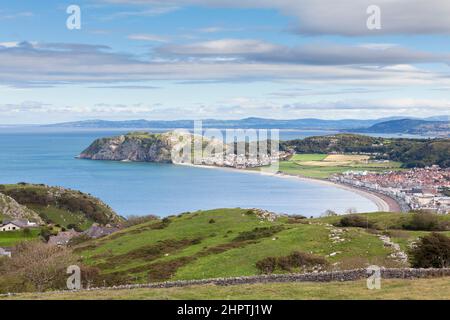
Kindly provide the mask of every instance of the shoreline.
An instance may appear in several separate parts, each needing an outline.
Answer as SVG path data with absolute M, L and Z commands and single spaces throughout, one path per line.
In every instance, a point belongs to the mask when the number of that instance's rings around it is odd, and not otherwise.
M 318 183 L 323 185 L 335 187 L 355 193 L 369 200 L 375 204 L 380 212 L 401 212 L 400 206 L 395 199 L 385 195 L 351 186 L 344 184 L 338 183 L 328 180 L 295 175 L 291 175 L 283 173 L 276 173 L 266 172 L 259 170 L 238 169 L 230 167 L 226 167 L 203 165 L 198 165 L 186 163 L 175 164 L 179 165 L 209 169 L 217 169 L 228 170 L 236 172 L 255 174 L 259 174 L 269 176 L 286 179 L 294 179 L 312 183 Z

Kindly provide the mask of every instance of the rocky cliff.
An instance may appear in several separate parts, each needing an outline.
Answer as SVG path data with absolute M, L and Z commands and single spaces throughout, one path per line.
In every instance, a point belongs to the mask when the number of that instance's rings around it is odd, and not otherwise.
M 194 135 L 186 133 L 173 132 L 161 133 L 134 132 L 127 134 L 114 137 L 102 138 L 96 140 L 77 157 L 83 159 L 102 160 L 125 161 L 150 162 L 169 163 L 176 162 L 172 160 L 172 151 L 175 146 L 181 146 L 188 141 L 193 141 Z M 210 140 L 206 141 L 204 139 L 203 143 L 217 143 L 217 147 L 222 146 L 219 142 L 215 142 Z
M 18 219 L 25 219 L 42 225 L 43 221 L 39 215 L 35 212 L 27 207 L 20 204 L 12 198 L 4 194 L 0 193 L 0 217 L 3 217 L 5 219 L 9 219 L 13 220 Z

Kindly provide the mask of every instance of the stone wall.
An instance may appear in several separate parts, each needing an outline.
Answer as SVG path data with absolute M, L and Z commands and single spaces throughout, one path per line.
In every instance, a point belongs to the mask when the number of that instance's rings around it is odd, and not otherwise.
M 230 285 L 246 284 L 267 283 L 300 282 L 320 282 L 343 281 L 351 281 L 365 279 L 372 274 L 365 269 L 356 269 L 354 270 L 327 272 L 295 274 L 262 275 L 254 276 L 221 278 L 197 280 L 185 280 L 156 283 L 125 285 L 103 288 L 92 288 L 88 290 L 119 289 L 150 288 L 160 288 L 183 287 L 195 285 L 204 285 L 209 284 L 225 286 Z M 387 269 L 381 268 L 381 275 L 382 279 L 410 279 L 425 278 L 450 277 L 450 268 L 440 269 L 414 269 L 410 268 L 392 269 Z
M 187 280 L 173 281 L 158 283 L 121 285 L 110 287 L 103 287 L 84 289 L 89 291 L 102 290 L 122 290 L 142 288 L 161 288 L 184 287 L 196 285 L 205 285 L 209 284 L 222 286 L 246 284 L 270 283 L 314 282 L 351 281 L 365 279 L 372 274 L 365 269 L 357 269 L 353 270 L 297 274 L 262 275 L 239 277 L 222 278 L 195 280 Z M 450 268 L 438 269 L 419 269 L 407 268 L 389 269 L 381 268 L 381 279 L 410 279 L 427 278 L 450 277 Z M 63 293 L 69 291 L 56 291 L 53 293 Z M 15 294 L 7 294 L 2 296 L 10 296 Z

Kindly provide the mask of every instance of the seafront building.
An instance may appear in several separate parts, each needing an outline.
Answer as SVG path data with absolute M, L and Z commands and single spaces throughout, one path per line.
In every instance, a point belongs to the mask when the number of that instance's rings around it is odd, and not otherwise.
M 349 171 L 340 175 L 336 175 L 331 178 L 334 181 L 369 190 L 385 194 L 397 200 L 402 204 L 406 204 L 410 210 L 426 210 L 444 214 L 450 213 L 450 198 L 449 194 L 450 186 L 450 168 L 442 169 L 438 166 L 433 166 L 424 168 L 416 168 L 404 171 L 391 171 L 383 173 L 373 173 L 365 171 Z

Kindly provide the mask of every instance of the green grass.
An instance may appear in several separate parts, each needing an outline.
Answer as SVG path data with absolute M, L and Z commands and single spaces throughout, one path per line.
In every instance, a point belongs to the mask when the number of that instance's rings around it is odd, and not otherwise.
M 63 227 L 67 228 L 68 225 L 73 224 L 78 225 L 82 230 L 86 230 L 93 224 L 92 220 L 87 218 L 84 214 L 80 213 L 76 213 L 53 206 L 48 206 L 28 205 L 28 207 L 36 212 L 46 221 L 50 221 Z
M 290 160 L 293 161 L 320 161 L 325 159 L 328 155 L 326 154 L 294 154 Z
M 350 300 L 360 299 L 377 300 L 385 299 L 394 300 L 409 300 L 413 299 L 422 300 L 428 299 L 439 300 L 450 300 L 450 278 L 439 278 L 435 279 L 396 280 L 381 280 L 381 290 L 368 290 L 366 281 L 362 280 L 349 282 L 312 283 L 278 283 L 243 285 L 223 286 L 207 285 L 178 288 L 118 290 L 108 290 L 73 292 L 36 294 L 31 293 L 12 296 L 3 298 L 21 300 L 27 299 L 34 300 L 120 300 L 128 299 L 139 300 L 227 300 L 233 299 L 238 300 L 270 300 L 274 299 L 289 300 L 310 300 L 317 299 Z
M 352 170 L 362 171 L 381 172 L 388 170 L 401 170 L 401 162 L 377 163 L 358 163 L 342 165 L 326 166 L 315 165 L 310 161 L 316 161 L 318 162 L 323 160 L 328 156 L 325 154 L 295 154 L 290 160 L 279 162 L 279 171 L 288 174 L 321 179 L 325 179 L 334 174 L 340 174 L 347 171 Z
M 119 274 L 129 276 L 132 281 L 146 282 L 150 273 L 150 280 L 154 281 L 254 275 L 259 273 L 256 267 L 256 262 L 270 256 L 278 257 L 285 256 L 295 251 L 301 251 L 325 257 L 329 264 L 328 269 L 348 269 L 375 264 L 391 267 L 400 266 L 388 258 L 392 249 L 384 247 L 381 241 L 376 235 L 362 228 L 343 228 L 343 237 L 347 241 L 335 243 L 329 238 L 331 227 L 327 224 L 339 221 L 339 217 L 300 220 L 301 223 L 292 223 L 292 219 L 285 217 L 280 218 L 275 222 L 261 221 L 254 215 L 248 215 L 245 209 L 218 209 L 207 211 L 200 211 L 170 218 L 170 222 L 165 228 L 155 229 L 162 224 L 158 220 L 129 228 L 105 238 L 85 243 L 76 249 L 84 258 L 86 263 L 99 267 L 104 274 Z M 241 232 L 247 232 L 256 228 L 281 226 L 282 230 L 273 235 L 242 243 L 233 241 Z M 368 218 L 382 226 L 395 226 L 403 219 L 405 215 L 392 213 L 367 214 Z M 408 237 L 415 238 L 416 234 L 412 232 Z M 212 218 L 216 223 L 208 223 Z M 339 254 L 330 256 L 334 251 Z
M 20 230 L 18 231 L 0 232 L 0 247 L 11 247 L 19 243 L 19 242 L 32 240 L 38 238 L 40 230 L 38 229 L 30 229 L 31 232 L 30 235 L 25 235 L 23 231 Z

